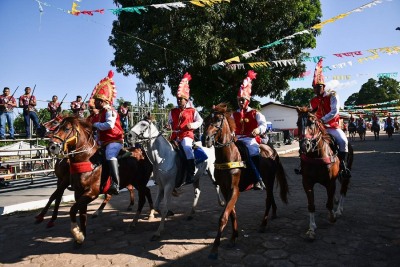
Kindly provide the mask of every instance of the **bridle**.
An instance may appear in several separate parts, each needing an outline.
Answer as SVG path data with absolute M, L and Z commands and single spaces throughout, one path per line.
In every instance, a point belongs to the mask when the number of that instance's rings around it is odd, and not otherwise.
M 301 134 L 300 132 L 299 135 L 300 151 L 304 145 L 305 146 L 307 152 L 313 152 L 318 151 L 318 143 L 321 141 L 322 137 L 322 131 L 321 126 L 318 121 L 313 121 L 309 120 L 310 116 L 308 113 L 304 113 L 300 115 Z M 313 133 L 312 134 L 306 133 L 306 128 L 311 128 L 311 129 Z M 314 128 L 316 128 L 320 129 L 320 131 L 316 131 L 316 129 Z
M 234 142 L 234 136 L 236 135 L 232 131 L 231 138 L 228 142 L 224 143 L 219 142 L 216 137 L 221 137 L 222 133 L 223 125 L 224 125 L 225 115 L 220 113 L 212 113 L 211 118 L 213 118 L 217 115 L 222 115 L 222 119 L 217 119 L 216 123 L 212 123 L 208 124 L 210 125 L 217 129 L 211 136 L 208 136 L 211 140 L 212 143 L 215 148 L 219 148 L 226 147 L 230 145 Z
M 162 131 L 159 131 L 159 133 L 152 136 L 151 122 L 145 119 L 144 119 L 140 121 L 142 122 L 146 122 L 147 123 L 145 127 L 142 128 L 139 132 L 140 133 L 135 132 L 133 128 L 131 131 L 133 131 L 136 135 L 139 143 L 140 142 L 147 142 L 158 137 L 160 135 L 162 135 Z M 146 137 L 144 136 L 147 130 L 148 132 L 148 137 Z
M 56 139 L 60 141 L 60 143 L 58 143 L 52 142 L 55 144 L 61 148 L 62 148 L 62 152 L 58 157 L 62 158 L 66 158 L 70 156 L 74 156 L 77 154 L 83 153 L 91 150 L 96 146 L 96 142 L 93 136 L 89 131 L 89 130 L 84 129 L 87 133 L 89 135 L 89 139 L 87 143 L 89 143 L 89 141 L 92 141 L 93 145 L 91 147 L 87 147 L 85 143 L 81 148 L 70 151 L 68 151 L 69 149 L 68 148 L 72 146 L 76 146 L 78 142 L 80 133 L 80 129 L 79 126 L 75 128 L 75 127 L 71 125 L 72 130 L 71 130 L 65 138 L 60 137 L 60 136 L 56 134 L 58 133 L 60 129 L 66 122 L 63 122 L 63 123 L 59 125 L 52 136 L 52 139 Z M 68 127 L 67 130 L 69 129 Z

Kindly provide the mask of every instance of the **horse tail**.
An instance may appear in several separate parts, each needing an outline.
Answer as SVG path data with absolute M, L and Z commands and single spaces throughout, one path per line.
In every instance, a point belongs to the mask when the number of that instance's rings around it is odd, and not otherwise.
M 288 203 L 288 201 L 287 196 L 289 192 L 289 188 L 287 180 L 287 176 L 284 170 L 282 163 L 281 163 L 279 155 L 278 154 L 275 160 L 277 165 L 277 169 L 276 176 L 280 189 L 280 196 L 282 201 L 286 204 Z
M 346 161 L 347 169 L 348 167 L 351 171 L 353 162 L 354 156 L 353 148 L 350 143 L 348 146 L 348 150 L 347 163 Z

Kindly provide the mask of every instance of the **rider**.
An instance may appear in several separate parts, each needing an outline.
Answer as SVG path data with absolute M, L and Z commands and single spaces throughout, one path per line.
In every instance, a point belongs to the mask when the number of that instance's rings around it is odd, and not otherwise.
M 361 126 L 365 131 L 366 129 L 366 125 L 365 121 L 363 117 L 363 114 L 360 114 L 358 119 L 357 122 L 357 126 Z
M 168 125 L 172 130 L 172 133 L 170 139 L 178 142 L 182 146 L 186 159 L 186 173 L 187 173 L 185 181 L 181 186 L 193 183 L 195 171 L 195 166 L 194 153 L 192 148 L 194 139 L 194 130 L 200 127 L 204 121 L 195 108 L 194 109 L 189 100 L 190 94 L 189 82 L 191 79 L 191 75 L 186 72 L 183 77 L 179 85 L 177 93 L 177 107 L 172 109 L 169 114 Z
M 107 192 L 107 194 L 117 195 L 119 193 L 118 186 L 120 180 L 119 178 L 119 174 L 117 157 L 123 146 L 123 141 L 124 133 L 120 123 L 119 116 L 117 112 L 112 106 L 113 101 L 116 97 L 116 89 L 112 79 L 113 75 L 113 71 L 109 71 L 108 76 L 101 80 L 95 87 L 91 96 L 94 100 L 95 108 L 99 110 L 98 116 L 93 117 L 93 127 L 97 128 L 97 138 L 98 142 L 105 151 L 105 156 L 110 169 L 110 174 L 112 178 L 112 182 L 111 186 Z
M 257 73 L 252 70 L 249 70 L 238 92 L 237 99 L 239 109 L 232 114 L 235 121 L 236 127 L 235 134 L 241 142 L 242 141 L 248 149 L 250 158 L 251 158 L 248 162 L 256 175 L 256 181 L 253 186 L 253 189 L 258 190 L 262 190 L 265 186 L 263 182 L 259 171 L 260 151 L 259 144 L 256 139 L 256 136 L 266 132 L 267 128 L 267 123 L 263 114 L 256 110 L 248 107 L 251 97 L 252 80 L 256 78 Z
M 388 113 L 388 117 L 385 119 L 384 124 L 384 129 L 385 131 L 389 130 L 386 128 L 393 128 L 394 130 L 394 122 L 392 118 L 391 117 L 391 113 Z
M 340 103 L 339 98 L 336 92 L 331 90 L 329 91 L 325 91 L 325 85 L 324 78 L 322 70 L 322 63 L 323 59 L 321 58 L 317 64 L 316 69 L 315 67 L 314 77 L 312 85 L 316 96 L 311 99 L 310 104 L 311 108 L 317 112 L 315 114 L 319 120 L 320 119 L 325 126 L 327 132 L 333 136 L 339 145 L 339 149 L 338 156 L 341 163 L 340 167 L 345 178 L 350 178 L 351 176 L 350 170 L 346 167 L 346 160 L 348 153 L 348 141 L 346 136 L 344 132 L 340 129 L 339 122 L 339 105 Z
M 375 113 L 374 111 L 371 118 L 372 125 L 371 123 L 371 133 L 372 131 L 373 133 L 373 128 L 372 126 L 377 125 L 379 127 L 380 127 L 379 120 L 379 119 Z

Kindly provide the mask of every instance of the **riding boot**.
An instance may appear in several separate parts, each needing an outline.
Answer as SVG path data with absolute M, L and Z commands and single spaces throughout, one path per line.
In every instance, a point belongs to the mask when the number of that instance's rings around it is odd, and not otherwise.
M 250 166 L 253 170 L 256 177 L 256 181 L 253 185 L 253 189 L 256 190 L 263 190 L 265 187 L 264 182 L 263 184 L 262 178 L 259 171 L 259 166 L 260 156 L 258 155 L 251 157 L 250 161 L 249 159 Z
M 119 176 L 118 161 L 116 160 L 107 160 L 108 163 L 110 171 L 110 175 L 112 179 L 112 182 L 109 189 L 108 188 L 107 194 L 116 195 L 120 194 L 118 188 L 120 179 Z
M 346 163 L 346 157 L 347 159 L 348 152 L 344 152 L 340 151 L 338 153 L 338 157 L 340 161 L 340 167 L 343 177 L 343 178 L 347 178 L 347 179 L 351 177 L 351 173 L 349 169 L 347 168 Z
M 188 159 L 186 162 L 186 179 L 184 183 L 182 185 L 192 184 L 194 181 L 195 168 L 195 164 L 194 159 Z

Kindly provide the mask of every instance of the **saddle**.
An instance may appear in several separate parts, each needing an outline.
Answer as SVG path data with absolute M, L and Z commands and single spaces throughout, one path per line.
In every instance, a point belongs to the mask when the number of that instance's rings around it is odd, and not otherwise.
M 178 158 L 177 163 L 176 161 L 178 171 L 175 179 L 176 183 L 176 187 L 178 187 L 182 184 L 184 179 L 186 176 L 186 161 L 187 159 L 182 146 L 176 141 L 175 140 L 171 140 L 170 142 L 173 148 L 178 154 Z M 195 164 L 196 166 L 209 158 L 202 148 L 193 143 L 192 149 L 194 154 Z

